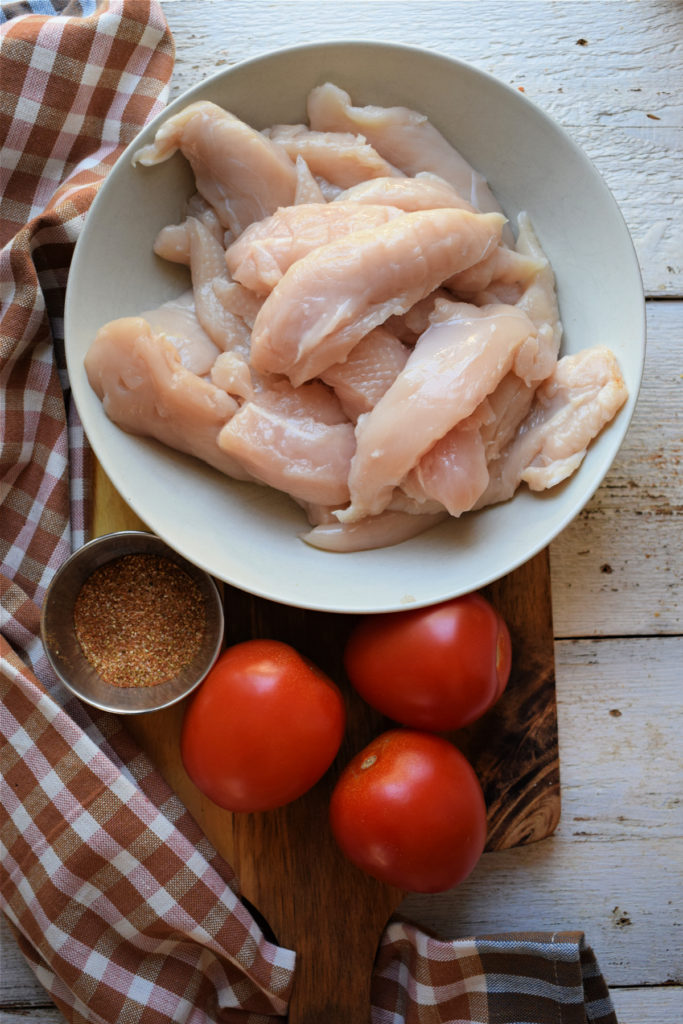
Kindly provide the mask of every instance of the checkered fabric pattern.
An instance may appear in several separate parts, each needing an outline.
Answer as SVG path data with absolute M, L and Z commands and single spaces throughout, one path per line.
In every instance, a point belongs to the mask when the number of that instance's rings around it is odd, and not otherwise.
M 222 1022 L 243 1021 L 258 1024 L 285 1014 L 294 963 L 294 953 L 267 942 L 253 918 L 229 884 L 231 876 L 189 817 L 181 824 L 169 802 L 172 798 L 157 773 L 148 773 L 144 791 L 116 755 L 85 722 L 78 723 L 51 699 L 0 637 L 0 699 L 2 703 L 2 814 L 0 818 L 0 889 L 3 909 L 16 933 L 21 948 L 38 977 L 68 1020 L 75 1022 L 134 1022 L 161 1024 L 172 1021 Z
M 428 935 L 410 923 L 395 920 L 385 930 L 378 953 L 373 980 L 373 1024 L 556 1024 L 618 1024 L 606 985 L 593 954 L 580 932 L 522 933 L 445 941 Z
M 91 465 L 88 448 L 69 393 L 62 340 L 64 291 L 73 247 L 98 186 L 123 149 L 164 105 L 173 65 L 173 43 L 159 4 L 140 0 L 51 4 L 32 0 L 0 7 L 0 295 L 0 737 L 0 903 L 39 979 L 70 1021 L 261 1021 L 285 1014 L 295 956 L 268 942 L 235 892 L 233 872 L 211 848 L 187 812 L 113 716 L 92 713 L 64 692 L 52 675 L 39 640 L 40 605 L 55 570 L 86 538 Z
M 262 1022 L 285 1016 L 295 971 L 295 954 L 268 939 L 241 897 L 235 876 L 115 717 L 93 711 L 65 693 L 52 675 L 39 640 L 40 605 L 57 566 L 86 539 L 90 489 L 90 454 L 70 396 L 65 366 L 62 318 L 65 286 L 73 247 L 97 188 L 123 148 L 164 104 L 173 64 L 173 43 L 159 4 L 150 0 L 18 0 L 0 7 L 0 689 L 0 905 L 36 975 L 69 1021 L 134 1024 Z M 376 1024 L 465 1022 L 535 1024 L 617 1024 L 604 981 L 580 933 L 442 941 L 396 919 L 382 937 L 374 975 L 372 1019 Z

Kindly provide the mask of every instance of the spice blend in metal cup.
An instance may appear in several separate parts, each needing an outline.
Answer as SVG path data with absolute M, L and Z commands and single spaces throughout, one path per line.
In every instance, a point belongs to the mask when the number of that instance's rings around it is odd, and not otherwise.
M 205 610 L 203 598 L 197 585 L 181 567 L 167 558 L 153 554 L 137 553 L 117 558 L 95 570 L 83 584 L 74 604 L 74 629 L 84 655 L 105 682 L 118 687 L 144 687 L 157 685 L 173 678 L 192 661 L 201 647 L 205 626 Z
M 100 709 L 121 714 L 135 714 L 159 710 L 180 701 L 200 685 L 222 649 L 224 632 L 224 610 L 220 591 L 210 573 L 188 561 L 150 531 L 119 531 L 92 540 L 73 553 L 56 573 L 47 590 L 41 613 L 41 636 L 48 660 L 62 684 L 79 698 Z

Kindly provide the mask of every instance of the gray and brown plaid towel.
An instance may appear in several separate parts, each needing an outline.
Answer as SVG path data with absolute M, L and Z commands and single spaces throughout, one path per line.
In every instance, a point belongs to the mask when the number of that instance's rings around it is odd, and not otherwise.
M 58 687 L 39 643 L 39 608 L 56 567 L 86 538 L 90 472 L 89 450 L 68 391 L 62 325 L 64 293 L 73 246 L 100 181 L 142 126 L 163 107 L 173 65 L 173 42 L 159 4 L 145 0 L 18 0 L 0 7 L 0 675 L 0 905 L 36 975 L 70 1022 L 262 1022 L 286 1015 L 296 955 L 268 940 L 240 897 L 235 876 L 115 717 L 92 712 Z M 462 1022 L 552 1024 L 617 1024 L 605 983 L 581 933 L 512 935 L 445 942 L 397 919 L 385 931 L 374 970 L 372 1019 L 377 1024 Z

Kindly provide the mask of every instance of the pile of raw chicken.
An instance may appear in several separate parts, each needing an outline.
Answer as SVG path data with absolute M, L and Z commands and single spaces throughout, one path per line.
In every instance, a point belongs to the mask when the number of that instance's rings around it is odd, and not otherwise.
M 110 322 L 100 330 L 85 359 L 88 377 L 110 418 L 128 432 L 151 437 L 202 460 L 231 477 L 266 484 L 289 494 L 305 511 L 311 529 L 302 536 L 310 545 L 348 552 L 399 543 L 446 518 L 509 499 L 522 482 L 535 491 L 555 486 L 579 466 L 591 441 L 623 404 L 627 392 L 613 353 L 602 346 L 558 359 L 562 331 L 552 271 L 526 214 L 519 215 L 516 240 L 487 184 L 423 115 L 401 107 L 353 106 L 349 94 L 330 83 L 315 88 L 308 97 L 308 124 L 277 125 L 260 133 L 212 102 L 196 102 L 168 120 L 133 160 L 146 166 L 163 161 L 179 150 L 190 163 L 198 190 L 188 203 L 186 220 L 162 229 L 153 248 L 160 257 L 189 266 L 192 289 L 160 308 Z

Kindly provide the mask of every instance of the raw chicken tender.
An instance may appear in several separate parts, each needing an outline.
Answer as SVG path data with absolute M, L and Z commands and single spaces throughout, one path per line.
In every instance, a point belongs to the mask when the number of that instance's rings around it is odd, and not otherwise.
M 391 317 L 385 322 L 385 326 L 407 345 L 414 346 L 420 336 L 430 325 L 433 320 L 437 306 L 442 300 L 453 303 L 453 295 L 444 288 L 437 288 L 436 290 L 417 302 L 404 314 Z
M 512 439 L 530 410 L 538 384 L 550 376 L 555 367 L 562 337 L 562 329 L 557 302 L 554 275 L 548 261 L 532 228 L 527 213 L 519 215 L 519 229 L 518 247 L 523 255 L 538 263 L 538 268 L 518 298 L 515 305 L 527 314 L 536 327 L 536 334 L 528 339 L 517 357 L 515 369 L 506 376 L 488 399 L 492 412 L 492 418 L 481 426 L 481 437 L 485 446 L 487 463 L 497 459 L 503 449 Z
M 171 224 L 162 228 L 158 234 L 153 246 L 153 251 L 159 256 L 169 262 L 189 266 L 190 260 L 190 241 L 186 221 L 178 224 Z
M 214 287 L 218 283 L 230 284 L 225 262 L 225 253 L 221 245 L 201 221 L 189 217 L 187 222 L 190 244 L 190 265 L 197 317 L 203 328 L 221 351 L 239 350 L 247 354 L 250 342 L 250 331 L 246 323 L 227 308 L 220 300 Z
M 244 356 L 235 351 L 228 351 L 219 354 L 211 368 L 210 377 L 213 384 L 240 400 L 247 400 L 252 398 L 255 390 L 249 365 Z
M 426 172 L 420 172 L 414 177 L 380 177 L 366 181 L 347 189 L 339 194 L 334 201 L 348 201 L 363 203 L 393 205 L 407 212 L 429 209 L 444 208 L 459 208 L 475 212 L 479 212 L 461 196 L 452 186 L 437 175 Z
M 455 304 L 452 320 L 433 325 L 421 336 L 403 371 L 370 413 L 360 419 L 356 429 L 357 449 L 352 462 L 350 480 L 351 506 L 336 513 L 341 522 L 353 522 L 367 515 L 376 515 L 388 506 L 394 489 L 433 445 L 458 423 L 471 415 L 513 366 L 517 352 L 535 329 L 525 314 L 513 307 L 495 306 L 478 309 L 467 304 Z
M 488 485 L 489 477 L 486 448 L 481 433 L 482 424 L 489 422 L 493 415 L 489 402 L 485 399 L 474 412 L 452 429 L 429 450 L 403 480 L 401 487 L 406 494 L 419 502 L 430 500 L 440 502 L 451 516 L 457 517 L 471 509 Z
M 537 267 L 522 288 L 519 282 L 511 284 L 500 279 L 483 290 L 467 296 L 467 300 L 477 305 L 484 305 L 499 302 L 514 304 L 525 311 L 537 328 L 541 342 L 539 346 L 539 358 L 545 358 L 547 367 L 544 373 L 539 372 L 539 378 L 550 375 L 562 340 L 562 324 L 560 319 L 555 279 L 551 266 L 532 227 L 528 214 L 524 212 L 518 216 L 519 232 L 517 244 L 517 253 L 531 261 L 530 268 L 536 261 Z M 514 293 L 514 297 L 509 296 L 510 290 Z
M 280 208 L 275 214 L 250 226 L 228 249 L 225 257 L 228 269 L 234 279 L 258 294 L 266 295 L 275 287 L 292 264 L 317 248 L 353 233 L 374 228 L 400 216 L 402 210 L 384 205 L 365 205 L 337 202 L 325 205 L 307 204 Z
M 265 378 L 258 400 L 263 407 L 297 419 L 313 419 L 325 425 L 333 425 L 344 424 L 348 422 L 338 399 L 330 389 L 317 380 L 295 388 L 287 381 L 281 378 Z
M 599 346 L 560 359 L 553 374 L 537 389 L 531 410 L 515 436 L 492 466 L 490 483 L 477 504 L 477 508 L 510 499 L 522 480 L 537 491 L 553 487 L 573 473 L 583 461 L 589 444 L 616 414 L 626 400 L 627 391 L 615 357 L 609 349 Z
M 266 131 L 266 135 L 284 149 L 293 161 L 301 156 L 314 176 L 318 176 L 330 183 L 345 189 L 371 178 L 402 176 L 402 172 L 393 167 L 376 152 L 363 137 L 350 133 L 313 131 L 304 125 L 276 125 Z
M 295 164 L 297 175 L 297 184 L 295 192 L 294 203 L 298 205 L 306 203 L 326 203 L 327 201 L 320 185 L 303 158 L 299 155 L 296 159 Z
M 499 284 L 527 286 L 546 265 L 547 261 L 522 254 L 501 244 L 477 264 L 455 275 L 444 283 L 447 288 L 459 295 L 480 291 Z
M 265 301 L 253 327 L 251 347 L 252 366 L 261 371 L 286 374 L 295 386 L 322 374 L 329 366 L 344 360 L 362 337 L 393 315 L 403 313 L 434 290 L 444 279 L 482 259 L 499 241 L 504 218 L 497 214 L 479 215 L 456 209 L 443 209 L 402 214 L 372 231 L 362 231 L 317 248 L 292 265 Z
M 352 350 L 345 362 L 333 365 L 323 372 L 321 379 L 333 389 L 346 415 L 355 422 L 360 414 L 370 412 L 404 367 L 409 355 L 409 349 L 385 327 L 377 327 L 362 339 Z
M 485 451 L 487 464 L 497 458 L 503 449 L 514 436 L 531 408 L 537 383 L 527 383 L 512 369 L 501 381 L 495 390 L 489 395 L 487 400 L 492 416 L 481 425 L 480 432 Z
M 308 98 L 307 108 L 311 128 L 331 132 L 359 132 L 391 164 L 411 177 L 422 171 L 432 172 L 451 184 L 455 190 L 475 208 L 484 212 L 500 211 L 500 207 L 483 177 L 460 155 L 431 123 L 425 115 L 404 107 L 352 106 L 350 95 L 330 82 L 313 89 Z
M 182 223 L 168 225 L 161 229 L 154 243 L 153 249 L 156 254 L 170 262 L 177 263 L 189 266 L 191 257 L 191 244 L 188 219 L 193 218 L 200 221 L 223 248 L 232 240 L 232 233 L 223 227 L 214 210 L 199 193 L 195 193 L 186 203 L 186 218 Z
M 531 407 L 536 387 L 555 367 L 557 349 L 555 335 L 544 331 L 545 323 L 539 322 L 517 351 L 514 365 L 474 413 L 455 426 L 427 452 L 402 483 L 404 491 L 419 500 L 434 499 L 439 501 L 456 517 L 472 508 L 489 483 L 489 464 L 514 435 Z M 446 322 L 459 312 L 461 306 L 438 295 L 429 318 L 432 324 Z M 544 263 L 538 273 L 544 273 Z
M 344 190 L 339 186 L 333 184 L 319 175 L 316 179 L 324 198 L 325 202 L 331 202 L 338 198 Z
M 163 336 L 175 346 L 184 367 L 200 377 L 209 372 L 220 350 L 202 328 L 196 316 L 194 293 L 191 289 L 177 298 L 166 303 L 156 309 L 146 311 L 140 314 L 150 325 L 154 334 Z
M 227 280 L 221 277 L 213 280 L 213 290 L 219 300 L 226 310 L 242 320 L 247 326 L 251 330 L 263 302 L 263 297 L 257 295 L 237 282 Z
M 198 191 L 215 210 L 223 226 L 238 234 L 251 223 L 273 213 L 279 206 L 293 204 L 297 185 L 297 172 L 294 164 L 285 151 L 263 135 L 217 105 L 207 101 L 198 101 L 166 120 L 157 132 L 153 143 L 141 148 L 132 160 L 147 166 L 159 163 L 169 158 L 179 149 L 188 160 L 194 173 Z
M 348 475 L 350 462 L 355 446 L 353 426 L 346 420 L 334 396 L 317 381 L 294 390 L 287 382 L 282 381 L 269 389 L 256 393 L 251 401 L 246 402 L 220 433 L 218 443 L 222 451 L 236 460 L 255 478 L 289 494 L 297 500 L 322 505 L 342 504 L 348 500 Z
M 432 513 L 412 514 L 399 511 L 387 510 L 378 515 L 366 517 L 357 522 L 324 524 L 316 526 L 311 530 L 301 535 L 301 539 L 310 545 L 325 550 L 339 552 L 347 552 L 374 549 L 396 545 L 414 537 L 433 527 L 448 517 L 446 511 Z
M 100 329 L 85 358 L 85 367 L 90 384 L 102 402 L 107 416 L 124 430 L 137 435 L 152 437 L 177 450 L 195 456 L 224 473 L 237 479 L 251 479 L 250 475 L 234 460 L 219 448 L 217 438 L 220 430 L 238 408 L 236 402 L 223 391 L 185 368 L 174 345 L 162 335 L 155 335 L 147 321 L 138 316 L 112 321 Z
M 524 310 L 540 331 L 548 336 L 547 341 L 548 348 L 557 355 L 560 347 L 562 335 L 562 324 L 560 319 L 555 278 L 552 268 L 533 229 L 527 212 L 521 212 L 518 218 L 519 229 L 517 248 L 520 253 L 540 262 L 541 266 L 528 285 L 518 302 L 519 307 Z

